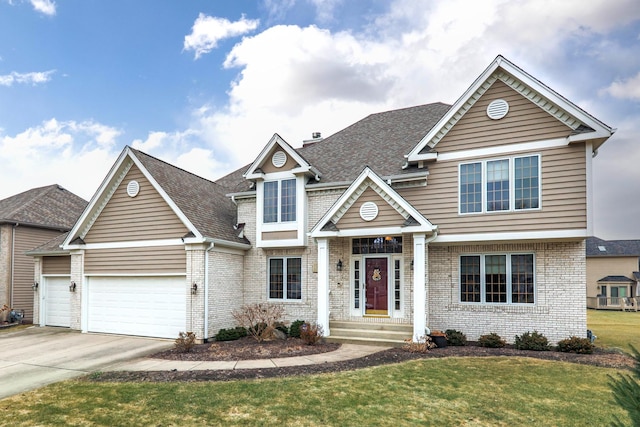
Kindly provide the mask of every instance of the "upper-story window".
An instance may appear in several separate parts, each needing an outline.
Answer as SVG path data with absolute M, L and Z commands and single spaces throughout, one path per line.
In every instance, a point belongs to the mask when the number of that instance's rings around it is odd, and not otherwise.
M 263 218 L 264 223 L 292 222 L 296 220 L 296 178 L 276 181 L 268 181 L 264 183 L 264 195 Z
M 540 155 L 514 157 L 506 159 L 488 160 L 461 164 L 459 168 L 459 210 L 460 214 L 536 209 L 540 208 Z

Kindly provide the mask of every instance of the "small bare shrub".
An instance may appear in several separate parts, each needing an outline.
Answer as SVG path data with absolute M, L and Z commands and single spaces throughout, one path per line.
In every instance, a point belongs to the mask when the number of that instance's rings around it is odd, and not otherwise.
M 195 345 L 195 340 L 196 338 L 194 332 L 180 332 L 178 337 L 175 341 L 174 345 L 177 352 L 182 353 L 187 353 L 191 351 Z
M 323 337 L 324 333 L 322 325 L 314 323 L 305 322 L 300 328 L 300 338 L 308 345 L 316 345 Z
M 407 351 L 411 353 L 426 353 L 430 350 L 437 347 L 430 336 L 424 336 L 419 337 L 417 341 L 413 341 L 411 338 L 404 340 L 403 350 Z
M 257 303 L 255 304 L 245 305 L 239 310 L 234 310 L 232 314 L 237 323 L 242 327 L 246 328 L 248 335 L 260 342 L 274 338 L 274 331 L 278 325 L 282 323 L 281 319 L 284 315 L 284 306 L 276 304 Z

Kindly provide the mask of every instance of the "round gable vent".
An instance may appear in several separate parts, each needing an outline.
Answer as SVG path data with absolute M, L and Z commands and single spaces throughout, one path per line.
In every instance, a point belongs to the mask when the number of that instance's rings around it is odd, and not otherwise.
M 132 198 L 138 195 L 140 187 L 138 182 L 134 180 L 133 180 L 128 183 L 127 188 L 127 194 Z
M 498 120 L 506 116 L 509 110 L 509 104 L 504 99 L 498 99 L 493 101 L 488 105 L 487 109 L 487 113 L 488 117 L 494 120 Z
M 360 210 L 360 217 L 365 221 L 372 221 L 377 217 L 379 210 L 376 204 L 372 202 L 366 202 L 361 205 Z
M 277 151 L 273 154 L 272 159 L 272 163 L 276 168 L 280 168 L 282 167 L 286 164 L 287 160 L 287 156 L 284 151 Z

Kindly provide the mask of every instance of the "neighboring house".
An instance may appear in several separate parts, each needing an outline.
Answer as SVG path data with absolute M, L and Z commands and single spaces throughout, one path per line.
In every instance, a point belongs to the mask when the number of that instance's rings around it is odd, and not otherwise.
M 640 240 L 617 240 L 607 241 L 594 237 L 588 238 L 586 244 L 587 308 L 620 309 L 625 298 L 640 296 L 640 290 L 638 286 L 640 282 Z
M 0 200 L 0 308 L 5 304 L 14 309 L 24 310 L 25 316 L 24 321 L 30 323 L 33 319 L 34 270 L 33 257 L 25 255 L 25 252 L 50 240 L 71 228 L 88 202 L 58 185 L 51 185 L 45 187 L 37 188 Z
M 585 280 L 585 239 L 592 234 L 592 156 L 615 131 L 499 55 L 453 106 L 435 103 L 371 115 L 324 140 L 318 136 L 296 149 L 275 133 L 252 164 L 212 183 L 127 146 L 82 215 L 58 250 L 71 254 L 70 279 L 75 285 L 69 303 L 70 327 L 86 331 L 170 337 L 189 329 L 201 340 L 211 338 L 219 329 L 236 326 L 232 314 L 244 304 L 263 302 L 283 304 L 287 320 L 315 320 L 329 337 L 367 336 L 367 330 L 387 331 L 383 339 L 420 338 L 427 329 L 460 329 L 472 340 L 493 331 L 512 342 L 516 334 L 537 330 L 554 342 L 573 335 L 586 335 Z M 43 277 L 44 255 L 37 257 L 37 277 Z

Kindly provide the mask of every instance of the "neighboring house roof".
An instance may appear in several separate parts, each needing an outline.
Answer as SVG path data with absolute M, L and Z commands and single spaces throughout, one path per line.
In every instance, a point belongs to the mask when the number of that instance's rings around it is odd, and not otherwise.
M 634 280 L 639 281 L 640 283 L 640 272 L 633 272 L 633 276 Z
M 295 150 L 311 165 L 322 173 L 321 182 L 310 181 L 309 186 L 331 183 L 343 183 L 346 188 L 357 178 L 366 165 L 383 179 L 427 170 L 413 167 L 403 169 L 406 154 L 418 143 L 431 128 L 448 110 L 450 106 L 441 102 L 423 105 L 374 114 L 370 115 L 333 135 L 322 140 Z M 250 190 L 250 184 L 243 176 L 250 166 L 246 166 L 216 181 L 230 192 L 242 192 Z
M 586 256 L 589 257 L 625 256 L 629 256 L 640 257 L 640 240 L 612 240 L 608 241 L 595 237 L 589 237 L 586 242 Z
M 0 200 L 0 223 L 7 223 L 25 225 L 35 227 L 65 231 L 70 230 L 87 205 L 87 201 L 70 192 L 59 185 L 55 184 L 44 187 L 35 188 L 2 200 Z
M 172 200 L 203 236 L 238 243 L 249 244 L 248 239 L 239 237 L 239 232 L 235 229 L 237 214 L 236 205 L 226 196 L 227 190 L 220 185 L 179 168 L 135 149 L 129 148 Z
M 60 255 L 69 254 L 69 251 L 61 249 L 61 246 L 65 240 L 68 234 L 68 231 L 54 238 L 40 246 L 33 249 L 27 252 L 26 251 L 26 255 L 35 256 L 56 255 Z
M 625 276 L 611 275 L 598 280 L 598 282 L 605 282 L 624 283 L 634 283 L 635 281 Z

